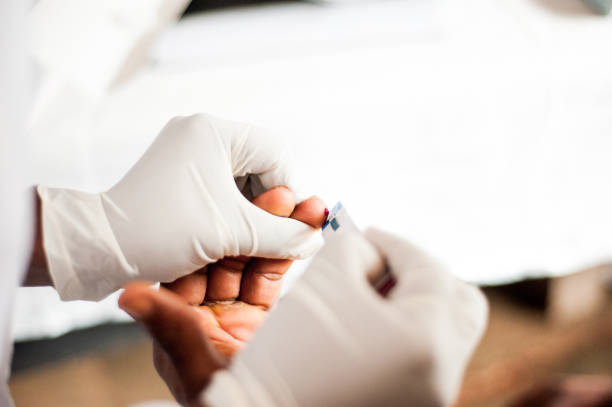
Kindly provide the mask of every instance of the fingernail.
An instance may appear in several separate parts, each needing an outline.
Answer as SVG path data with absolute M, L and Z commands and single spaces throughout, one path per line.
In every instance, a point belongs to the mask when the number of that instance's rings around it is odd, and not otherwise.
M 329 210 L 326 208 L 325 207 L 324 214 L 325 218 L 327 218 L 329 214 Z

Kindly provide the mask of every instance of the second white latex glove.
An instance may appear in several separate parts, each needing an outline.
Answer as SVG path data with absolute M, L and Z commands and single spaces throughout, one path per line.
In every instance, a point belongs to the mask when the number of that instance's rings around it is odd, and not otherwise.
M 320 232 L 298 221 L 274 216 L 252 205 L 237 187 L 235 178 L 256 174 L 264 189 L 282 185 L 295 191 L 291 176 L 290 158 L 283 142 L 251 126 L 201 114 L 171 119 L 143 156 L 119 183 L 106 192 L 93 194 L 70 190 L 38 187 L 43 209 L 43 238 L 50 273 L 62 299 L 100 299 L 131 280 L 140 279 L 165 282 L 172 281 L 226 256 L 243 255 L 274 258 L 304 258 L 314 253 L 322 243 Z
M 366 233 L 367 240 L 359 234 L 341 236 L 327 244 L 317 255 L 302 278 L 281 302 L 244 351 L 236 356 L 229 370 L 218 371 L 201 399 L 204 405 L 217 407 L 396 406 L 410 405 L 424 407 L 449 405 L 456 397 L 466 365 L 485 328 L 487 307 L 484 297 L 477 288 L 457 280 L 443 271 L 439 265 L 409 243 L 383 232 L 371 230 Z M 367 282 L 366 275 L 383 267 L 382 258 L 386 261 L 398 281 L 387 298 L 380 297 Z

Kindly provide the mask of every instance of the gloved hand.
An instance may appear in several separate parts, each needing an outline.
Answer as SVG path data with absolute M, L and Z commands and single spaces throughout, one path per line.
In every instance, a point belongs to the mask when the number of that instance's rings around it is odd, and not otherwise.
M 206 386 L 215 370 L 225 367 L 232 356 L 248 342 L 278 298 L 284 273 L 290 268 L 291 260 L 252 258 L 241 257 L 221 260 L 199 271 L 183 277 L 169 284 L 164 284 L 157 290 L 146 283 L 136 282 L 127 285 L 119 300 L 120 307 L 130 314 L 153 335 L 153 358 L 156 369 L 176 399 L 184 405 L 192 405 L 199 400 L 199 393 Z M 291 192 L 281 186 L 265 192 L 254 199 L 253 204 L 279 216 L 289 216 L 318 228 L 325 222 L 324 203 L 314 196 L 296 206 Z
M 367 241 L 360 235 L 339 236 L 317 255 L 303 277 L 283 300 L 243 352 L 236 356 L 229 370 L 217 370 L 208 389 L 202 394 L 202 404 L 215 407 L 294 406 L 444 406 L 452 403 L 457 394 L 465 367 L 485 327 L 487 308 L 485 299 L 478 289 L 455 279 L 443 271 L 440 266 L 410 244 L 383 232 L 371 230 L 366 233 Z M 380 297 L 366 281 L 365 275 L 382 267 L 384 258 L 398 281 L 387 298 Z
M 132 280 L 172 281 L 226 256 L 242 255 L 275 258 L 304 258 L 314 253 L 322 243 L 320 232 L 298 221 L 271 215 L 251 204 L 237 187 L 235 178 L 256 174 L 264 190 L 283 185 L 295 191 L 286 148 L 280 141 L 253 127 L 200 114 L 172 119 L 143 156 L 119 183 L 108 191 L 94 194 L 70 190 L 39 187 L 38 192 L 42 202 L 44 246 L 50 274 L 62 299 L 100 299 Z

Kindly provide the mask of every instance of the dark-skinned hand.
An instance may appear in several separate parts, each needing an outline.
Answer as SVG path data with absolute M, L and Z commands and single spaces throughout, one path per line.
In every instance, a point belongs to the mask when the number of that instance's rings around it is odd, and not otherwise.
M 141 282 L 128 284 L 118 303 L 122 308 L 145 326 L 154 339 L 154 360 L 156 368 L 179 403 L 186 405 L 197 405 L 198 396 L 208 383 L 215 371 L 226 366 L 231 356 L 243 347 L 266 317 L 267 311 L 277 301 L 282 284 L 282 277 L 292 264 L 292 260 L 239 257 L 225 258 L 196 272 L 164 285 L 158 290 L 151 289 L 149 283 Z M 253 204 L 278 216 L 288 216 L 317 228 L 321 227 L 326 217 L 326 209 L 322 201 L 315 197 L 305 200 L 296 206 L 292 192 L 282 186 L 265 192 L 254 199 Z

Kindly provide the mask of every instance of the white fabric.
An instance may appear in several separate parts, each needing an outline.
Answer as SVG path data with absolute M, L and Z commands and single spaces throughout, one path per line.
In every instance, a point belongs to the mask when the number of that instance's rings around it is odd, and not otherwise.
M 121 290 L 108 296 L 102 301 L 97 302 L 89 301 L 62 301 L 54 287 L 23 287 L 17 290 L 14 306 L 14 315 L 21 316 L 14 318 L 12 333 L 15 341 L 21 341 L 45 338 L 53 338 L 75 329 L 80 329 L 94 325 L 106 323 L 115 323 L 132 322 L 133 320 L 129 315 L 117 309 L 117 303 Z
M 32 4 L 25 19 L 18 21 L 28 38 L 25 48 L 29 51 L 29 65 L 34 68 L 33 82 L 34 98 L 29 110 L 30 166 L 34 163 L 35 171 L 31 184 L 46 182 L 53 184 L 95 190 L 90 183 L 76 181 L 74 167 L 79 166 L 78 177 L 91 181 L 89 152 L 87 148 L 90 120 L 97 103 L 111 85 L 127 79 L 146 58 L 146 53 L 157 32 L 177 18 L 189 0 L 98 1 L 94 0 L 25 0 L 25 6 Z M 58 300 L 57 292 L 50 288 L 22 288 L 17 291 L 15 311 L 17 316 L 13 328 L 15 340 L 24 340 L 58 335 L 74 328 L 88 326 L 108 320 L 125 320 L 126 316 L 118 310 L 115 299 L 111 298 L 103 304 L 65 303 Z M 11 42 L 24 48 L 23 36 L 11 35 Z
M 249 125 L 201 115 L 172 118 L 147 151 L 122 180 L 107 192 L 95 194 L 70 190 L 39 187 L 43 210 L 43 239 L 50 272 L 61 299 L 100 299 L 134 279 L 168 282 L 226 256 L 246 255 L 251 256 L 298 259 L 312 255 L 322 244 L 322 237 L 316 230 L 298 221 L 271 215 L 251 204 L 237 187 L 235 179 L 254 173 L 265 190 L 280 185 L 299 190 L 292 180 L 291 159 L 283 141 Z
M 330 204 L 343 199 L 359 226 L 381 225 L 426 248 L 464 280 L 491 283 L 517 280 L 525 275 L 561 275 L 611 260 L 612 194 L 610 187 L 612 139 L 612 97 L 612 53 L 608 52 L 612 35 L 612 17 L 594 16 L 580 0 L 384 0 L 338 6 L 309 2 L 215 11 L 184 18 L 157 43 L 152 63 L 130 81 L 113 89 L 87 120 L 75 121 L 75 114 L 84 104 L 71 93 L 53 101 L 56 108 L 36 139 L 36 183 L 97 192 L 111 187 L 143 153 L 169 117 L 202 111 L 259 124 L 285 135 L 295 147 L 298 173 L 306 175 L 312 191 Z M 28 332 L 39 337 L 75 326 L 67 321 L 70 307 L 80 310 L 80 304 L 58 305 L 58 301 L 41 302 L 37 295 L 26 290 L 19 293 L 20 303 L 37 303 L 43 309 L 57 309 L 65 315 L 50 332 L 35 313 L 19 314 L 20 325 L 29 325 Z M 117 318 L 124 314 L 113 303 L 105 302 Z M 87 324 L 98 322 L 94 312 Z
M 182 20 L 159 44 L 154 65 L 108 96 L 94 121 L 91 136 L 92 165 L 101 185 L 108 185 L 150 141 L 149 129 L 158 127 L 165 116 L 204 110 L 227 117 L 237 117 L 277 130 L 289 137 L 299 153 L 295 162 L 317 193 L 330 204 L 340 199 L 350 206 L 352 216 L 360 226 L 381 225 L 430 250 L 459 277 L 472 281 L 494 283 L 515 280 L 525 275 L 560 275 L 611 260 L 612 194 L 610 187 L 612 135 L 612 53 L 608 52 L 612 35 L 612 17 L 593 16 L 580 1 L 489 0 L 393 0 L 340 6 L 303 3 L 209 13 Z M 128 134 L 133 144 L 120 149 Z
M 13 405 L 9 393 L 7 383 L 12 350 L 10 330 L 14 296 L 24 270 L 30 243 L 31 224 L 30 220 L 33 200 L 32 191 L 27 191 L 28 174 L 26 170 L 29 159 L 26 153 L 25 124 L 25 106 L 27 99 L 25 54 L 23 44 L 23 15 L 26 2 L 19 0 L 2 0 L 0 4 L 0 163 L 0 406 L 5 407 Z
M 27 32 L 30 63 L 35 69 L 34 86 L 34 102 L 29 114 L 29 134 L 32 140 L 30 164 L 35 163 L 35 175 L 32 184 L 43 182 L 95 191 L 102 188 L 92 188 L 91 182 L 75 180 L 75 166 L 79 166 L 78 177 L 91 181 L 90 151 L 86 148 L 90 132 L 88 126 L 97 103 L 111 85 L 127 79 L 146 58 L 148 47 L 158 31 L 177 18 L 189 0 L 98 1 L 94 0 L 34 0 L 26 3 L 35 4 L 28 11 L 25 22 Z M 13 335 L 16 340 L 26 340 L 59 335 L 70 330 L 108 321 L 125 321 L 130 318 L 118 309 L 115 296 L 111 296 L 102 303 L 60 301 L 57 292 L 51 287 L 17 289 Z M 22 45 L 22 38 L 13 36 L 14 43 Z
M 109 0 L 101 2 L 94 0 L 36 0 L 34 7 L 28 12 L 27 21 L 29 55 L 39 71 L 37 97 L 30 116 L 35 125 L 47 122 L 45 117 L 58 112 L 55 105 L 58 99 L 72 98 L 81 103 L 93 103 L 103 95 L 112 84 L 125 79 L 138 68 L 146 57 L 148 48 L 159 30 L 176 19 L 188 4 L 188 0 L 134 0 L 127 2 L 120 0 Z M 74 107 L 79 108 L 76 102 Z
M 478 289 L 453 278 L 434 261 L 410 244 L 384 232 L 371 230 L 366 233 L 367 241 L 360 235 L 339 235 L 319 252 L 302 278 L 280 303 L 244 351 L 236 356 L 229 370 L 216 373 L 209 388 L 203 393 L 202 403 L 215 407 L 382 406 L 447 406 L 453 402 L 459 389 L 465 367 L 484 330 L 487 312 L 486 301 Z M 397 279 L 397 283 L 386 299 L 379 296 L 366 281 L 366 274 L 383 267 L 383 257 Z

